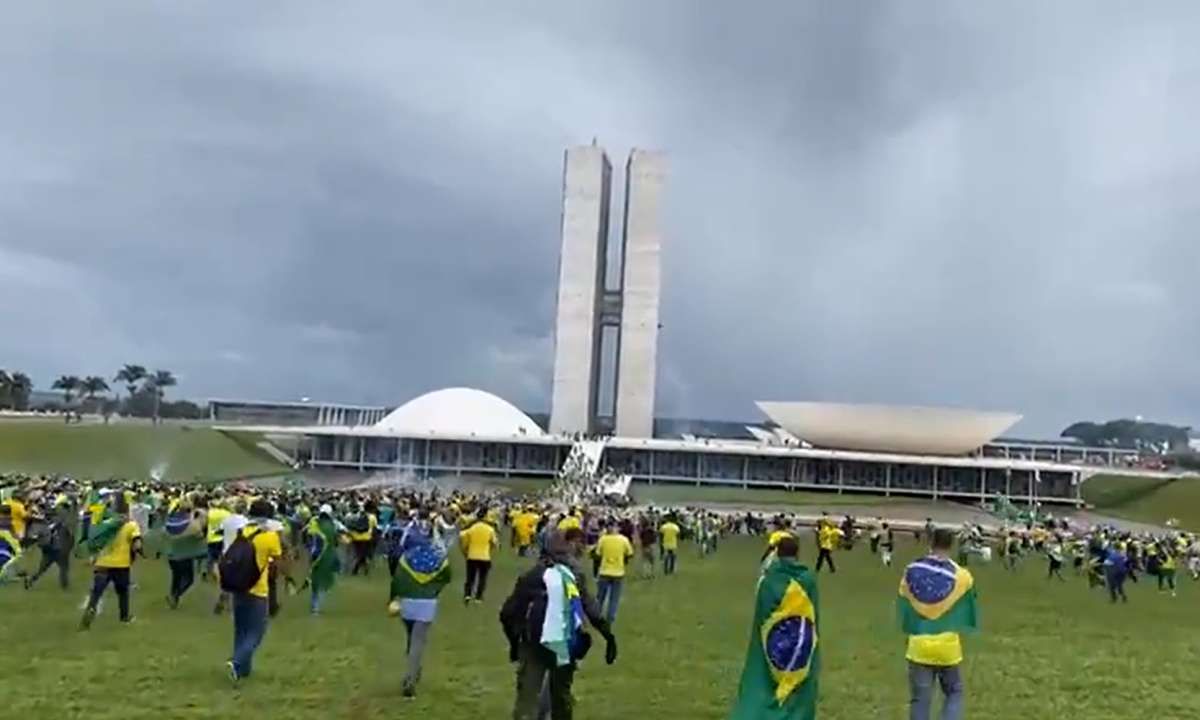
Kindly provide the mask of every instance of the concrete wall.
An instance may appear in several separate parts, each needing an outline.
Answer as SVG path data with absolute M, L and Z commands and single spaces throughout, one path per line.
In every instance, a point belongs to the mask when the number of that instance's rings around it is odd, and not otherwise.
M 636 149 L 630 155 L 626 168 L 626 188 L 624 228 L 621 337 L 618 359 L 616 398 L 616 435 L 622 437 L 653 437 L 661 274 L 660 202 L 665 178 L 665 160 L 660 154 Z
M 566 150 L 564 161 L 560 262 L 556 322 L 550 429 L 552 433 L 590 432 L 595 414 L 599 380 L 598 346 L 599 340 L 599 313 L 606 261 L 609 211 L 611 191 L 611 165 L 603 149 L 595 146 L 585 146 Z

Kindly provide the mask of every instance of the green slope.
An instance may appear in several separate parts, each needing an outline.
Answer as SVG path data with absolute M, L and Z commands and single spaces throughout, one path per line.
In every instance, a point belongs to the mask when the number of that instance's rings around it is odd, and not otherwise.
M 49 421 L 21 422 L 0 422 L 0 472 L 16 472 L 32 474 L 64 474 L 82 478 L 141 478 L 157 475 L 184 480 L 217 480 L 278 474 L 289 470 L 255 445 L 262 438 L 249 434 L 219 432 L 211 429 L 167 425 L 155 426 L 141 424 L 73 425 Z
M 1200 478 L 1189 477 L 1177 478 L 1162 478 L 1109 475 L 1097 475 L 1085 481 L 1082 487 L 1083 498 L 1099 513 L 1139 522 L 1162 524 L 1171 519 L 1177 520 L 1182 528 L 1200 530 Z

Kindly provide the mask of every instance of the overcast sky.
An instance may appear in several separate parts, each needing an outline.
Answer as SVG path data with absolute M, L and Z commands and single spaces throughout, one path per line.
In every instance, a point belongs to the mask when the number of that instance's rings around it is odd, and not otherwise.
M 754 420 L 756 398 L 967 406 L 1024 412 L 1023 435 L 1053 434 L 1071 419 L 1136 415 L 1200 423 L 1200 2 L 1041 1 L 1037 2 L 744 0 L 366 1 L 265 0 L 0 2 L 0 299 L 5 309 L 0 366 L 28 371 L 43 386 L 62 373 L 110 375 L 126 361 L 177 371 L 183 395 L 396 403 L 443 385 L 490 389 L 530 410 L 547 408 L 563 147 L 601 138 L 618 166 L 631 145 L 664 150 L 670 160 L 665 212 L 659 414 Z

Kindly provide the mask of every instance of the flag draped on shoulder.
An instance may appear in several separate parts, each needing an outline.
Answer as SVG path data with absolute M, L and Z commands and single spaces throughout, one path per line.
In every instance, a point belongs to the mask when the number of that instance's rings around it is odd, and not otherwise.
M 436 598 L 451 579 L 451 569 L 447 553 L 436 545 L 427 542 L 413 545 L 405 549 L 399 559 L 390 589 L 391 598 L 424 599 Z
M 110 516 L 89 527 L 86 545 L 88 551 L 93 554 L 101 553 L 111 544 L 127 521 L 123 516 Z
M 789 559 L 775 559 L 765 567 L 758 583 L 749 647 L 737 694 L 729 720 L 811 720 L 816 717 L 820 659 L 819 644 L 818 593 L 814 574 L 804 565 Z
M 973 577 L 967 569 L 946 558 L 928 557 L 914 561 L 908 565 L 901 580 L 897 602 L 898 615 L 903 632 L 909 635 L 927 635 L 975 630 L 977 626 L 977 595 Z

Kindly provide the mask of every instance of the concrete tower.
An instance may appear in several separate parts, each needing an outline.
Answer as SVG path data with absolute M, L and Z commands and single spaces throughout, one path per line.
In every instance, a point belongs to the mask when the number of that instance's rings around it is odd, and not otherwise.
M 617 436 L 648 438 L 653 436 L 660 296 L 661 239 L 659 225 L 660 200 L 665 179 L 665 161 L 660 154 L 636 149 L 631 152 L 626 165 L 626 184 L 623 231 L 620 334 L 616 375 L 615 432 Z
M 594 145 L 567 149 L 564 159 L 560 261 L 555 330 L 550 429 L 552 433 L 585 433 L 595 430 L 601 368 L 602 307 L 607 263 L 612 166 L 604 150 Z

